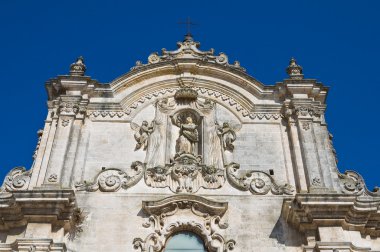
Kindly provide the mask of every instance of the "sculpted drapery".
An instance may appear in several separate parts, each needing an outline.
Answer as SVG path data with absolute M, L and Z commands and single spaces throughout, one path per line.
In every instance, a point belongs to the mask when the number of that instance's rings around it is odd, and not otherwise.
M 218 127 L 215 116 L 215 104 L 210 101 L 197 101 L 193 103 L 186 109 L 179 107 L 174 101 L 170 102 L 166 99 L 162 99 L 155 103 L 156 110 L 154 119 L 152 123 L 153 130 L 148 139 L 148 146 L 145 161 L 147 168 L 151 168 L 161 166 L 165 166 L 167 161 L 173 159 L 175 155 L 183 153 L 191 154 L 195 156 L 201 156 L 203 163 L 208 166 L 212 166 L 218 168 L 223 168 L 223 150 Z M 170 153 L 171 149 L 175 149 L 175 153 Z M 199 128 L 202 128 L 202 135 L 200 135 Z M 171 147 L 174 143 L 175 147 Z

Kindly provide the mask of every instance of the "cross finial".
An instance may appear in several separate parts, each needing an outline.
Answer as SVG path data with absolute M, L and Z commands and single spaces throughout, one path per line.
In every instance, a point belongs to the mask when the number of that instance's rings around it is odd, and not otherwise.
M 191 26 L 197 25 L 197 24 L 192 22 L 190 18 L 191 17 L 187 17 L 186 21 L 184 22 L 179 22 L 179 24 L 187 25 L 186 26 L 187 32 L 186 36 L 191 36 Z

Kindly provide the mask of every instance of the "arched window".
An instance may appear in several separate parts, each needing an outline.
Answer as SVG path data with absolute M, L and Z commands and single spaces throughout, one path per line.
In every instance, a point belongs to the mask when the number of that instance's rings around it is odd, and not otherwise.
M 201 238 L 197 235 L 191 232 L 179 232 L 172 236 L 168 241 L 165 247 L 164 252 L 207 252 L 207 251 L 204 246 L 204 244 Z

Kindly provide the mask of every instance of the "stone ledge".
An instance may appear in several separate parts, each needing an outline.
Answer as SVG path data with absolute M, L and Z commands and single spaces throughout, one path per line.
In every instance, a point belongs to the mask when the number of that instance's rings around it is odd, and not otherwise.
M 0 230 L 7 230 L 7 229 L 21 226 L 25 226 L 29 222 L 49 222 L 63 226 L 67 222 L 71 219 L 72 214 L 75 207 L 75 195 L 73 190 L 35 190 L 31 191 L 26 191 L 4 192 L 0 193 Z
M 301 232 L 312 230 L 317 230 L 318 227 L 339 226 L 346 230 L 360 231 L 363 235 L 380 236 L 380 197 L 346 195 L 342 194 L 297 194 L 293 200 L 284 200 L 282 210 L 282 215 L 286 220 L 290 224 Z
M 24 238 L 20 238 L 22 239 L 17 239 L 17 240 L 10 244 L 0 244 L 0 251 L 4 252 L 25 251 L 35 251 L 35 252 L 39 251 L 43 251 L 48 252 L 46 251 L 62 252 L 67 251 L 65 243 L 56 243 L 51 239 L 40 239 Z

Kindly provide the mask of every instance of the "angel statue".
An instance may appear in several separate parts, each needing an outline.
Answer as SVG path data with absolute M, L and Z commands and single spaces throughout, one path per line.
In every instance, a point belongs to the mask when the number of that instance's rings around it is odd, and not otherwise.
M 231 128 L 228 122 L 224 122 L 222 127 L 219 127 L 218 130 L 218 135 L 220 135 L 222 141 L 223 149 L 228 151 L 233 152 L 234 148 L 233 142 L 236 140 L 236 135 L 235 130 Z
M 187 116 L 184 123 L 180 118 L 177 118 L 176 123 L 175 123 L 180 129 L 179 136 L 176 143 L 176 152 L 179 153 L 184 153 L 195 154 L 196 149 L 195 145 L 199 140 L 197 126 L 193 121 L 193 119 L 191 116 Z
M 149 136 L 153 131 L 153 125 L 149 126 L 148 122 L 147 121 L 143 121 L 141 126 L 138 125 L 138 124 L 131 122 L 131 127 L 135 132 L 134 136 L 136 141 L 137 141 L 135 148 L 135 152 L 136 151 L 140 149 L 143 148 L 144 151 L 147 150 L 148 144 L 148 140 Z

